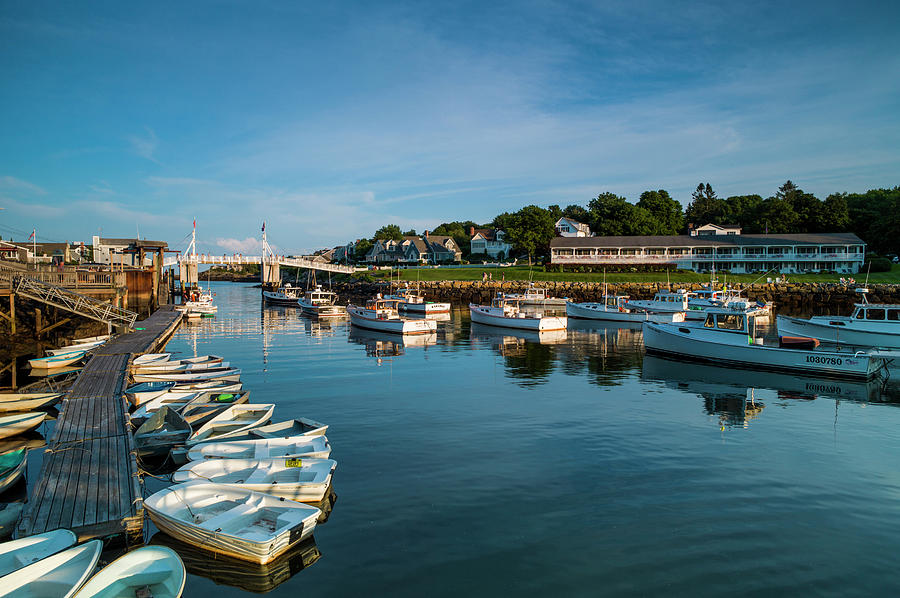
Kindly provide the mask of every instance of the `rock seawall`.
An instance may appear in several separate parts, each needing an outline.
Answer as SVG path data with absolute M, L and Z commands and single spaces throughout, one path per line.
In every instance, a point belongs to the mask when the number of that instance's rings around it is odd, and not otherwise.
M 860 296 L 853 290 L 857 287 L 828 283 L 781 283 L 775 284 L 732 285 L 737 289 L 741 289 L 748 299 L 760 301 L 774 301 L 777 310 L 786 313 L 833 314 L 849 314 L 854 304 L 860 300 Z M 487 303 L 499 291 L 512 293 L 525 291 L 529 284 L 524 281 L 489 282 L 473 281 L 436 281 L 419 283 L 418 287 L 430 300 L 451 302 L 455 305 L 465 306 L 469 303 Z M 575 301 L 598 301 L 604 293 L 604 284 L 592 282 L 568 282 L 554 281 L 537 283 L 553 296 L 570 298 Z M 334 289 L 344 300 L 361 301 L 372 297 L 375 293 L 387 291 L 387 283 L 354 282 L 335 284 Z M 649 299 L 659 290 L 667 288 L 665 283 L 611 283 L 606 285 L 608 294 L 630 295 L 633 299 Z M 872 303 L 891 303 L 900 304 L 900 285 L 871 285 L 868 300 Z M 673 283 L 670 288 L 696 290 L 702 288 L 701 284 Z

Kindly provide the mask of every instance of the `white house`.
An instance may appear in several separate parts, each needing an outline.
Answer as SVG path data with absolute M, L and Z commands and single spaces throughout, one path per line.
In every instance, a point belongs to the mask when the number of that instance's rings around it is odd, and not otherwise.
M 494 259 L 504 259 L 509 257 L 512 249 L 511 245 L 504 241 L 505 233 L 501 230 L 491 229 L 487 228 L 483 229 L 477 229 L 471 226 L 469 230 L 470 242 L 470 252 L 474 255 L 486 255 Z
M 695 228 L 690 228 L 690 236 L 723 235 L 740 235 L 742 230 L 740 226 L 736 225 L 725 225 L 708 224 Z
M 642 265 L 669 266 L 680 269 L 704 272 L 713 270 L 737 273 L 776 271 L 783 273 L 822 272 L 859 273 L 865 258 L 865 243 L 853 233 L 785 234 L 715 234 L 705 235 L 649 236 L 603 236 L 586 238 L 558 237 L 551 241 L 551 263 L 565 266 Z
M 592 235 L 589 225 L 581 223 L 566 217 L 561 217 L 555 224 L 555 229 L 558 236 L 565 237 L 591 237 Z

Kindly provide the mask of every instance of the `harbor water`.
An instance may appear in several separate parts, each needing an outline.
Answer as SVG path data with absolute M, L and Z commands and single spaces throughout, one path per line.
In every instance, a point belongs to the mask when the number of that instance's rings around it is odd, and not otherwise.
M 222 598 L 269 591 L 272 596 L 722 596 L 868 596 L 900 593 L 900 580 L 892 569 L 900 538 L 900 401 L 895 386 L 824 380 L 684 363 L 643 355 L 640 329 L 571 321 L 568 332 L 540 335 L 471 324 L 466 311 L 455 311 L 432 336 L 408 338 L 352 329 L 347 321 L 323 322 L 307 319 L 294 308 L 262 306 L 258 287 L 214 282 L 218 316 L 184 323 L 166 347 L 180 357 L 216 353 L 240 369 L 252 403 L 276 403 L 275 421 L 303 416 L 326 423 L 336 461 L 333 510 L 311 540 L 287 557 L 264 567 L 240 563 L 176 544 L 190 571 L 184 596 Z M 148 523 L 149 542 L 173 543 Z M 169 485 L 165 479 L 146 478 L 147 493 Z

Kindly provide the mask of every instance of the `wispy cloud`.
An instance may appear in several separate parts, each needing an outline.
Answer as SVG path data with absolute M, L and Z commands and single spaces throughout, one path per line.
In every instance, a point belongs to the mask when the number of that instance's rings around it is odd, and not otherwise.
M 247 255 L 261 255 L 262 251 L 262 244 L 260 238 L 247 237 L 243 239 L 229 238 L 222 238 L 216 239 L 216 246 L 224 249 L 229 253 L 237 253 Z
M 42 196 L 48 194 L 45 189 L 35 184 L 9 175 L 0 176 L 0 191 L 4 191 L 22 194 L 35 195 Z
M 158 147 L 159 142 L 155 132 L 149 127 L 145 127 L 145 135 L 132 135 L 127 138 L 132 148 L 132 151 L 139 156 L 158 164 L 160 163 L 154 155 Z

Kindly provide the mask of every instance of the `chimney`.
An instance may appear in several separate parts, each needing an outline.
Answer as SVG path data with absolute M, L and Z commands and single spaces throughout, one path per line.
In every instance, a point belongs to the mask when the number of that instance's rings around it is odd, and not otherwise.
M 475 233 L 475 228 L 474 226 L 470 226 L 469 231 L 469 235 L 470 237 L 474 237 Z
M 427 240 L 429 236 L 429 231 L 427 230 L 425 230 L 424 232 L 424 236 Z

